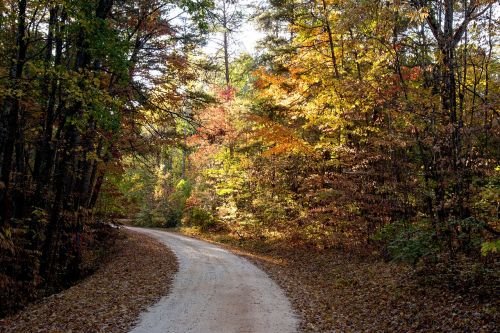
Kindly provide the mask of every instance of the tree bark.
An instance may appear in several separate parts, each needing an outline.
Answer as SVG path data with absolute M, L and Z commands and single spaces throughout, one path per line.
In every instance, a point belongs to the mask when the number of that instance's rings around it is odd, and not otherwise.
M 10 179 L 12 168 L 15 143 L 18 136 L 19 126 L 19 120 L 18 122 L 20 104 L 18 96 L 9 96 L 5 98 L 2 109 L 2 128 L 0 142 L 0 161 L 1 167 L 0 180 L 5 188 L 5 193 L 0 204 L 2 209 L 1 218 L 4 222 L 9 218 L 12 213 L 9 201 L 9 193 Z M 10 78 L 13 83 L 12 88 L 15 90 L 22 89 L 21 81 L 26 60 L 27 49 L 26 36 L 26 0 L 20 0 L 18 3 L 18 17 L 16 37 L 16 55 L 10 71 Z
M 230 82 L 229 61 L 229 47 L 228 28 L 227 15 L 226 0 L 224 0 L 223 3 L 223 30 L 224 28 L 223 37 L 224 58 L 225 72 L 225 77 L 226 87 L 230 87 Z
M 333 39 L 331 26 L 329 20 L 329 14 L 327 8 L 326 0 L 322 0 L 323 10 L 324 22 L 328 37 L 331 59 L 334 71 L 335 78 L 339 78 L 339 73 L 335 52 L 335 48 Z

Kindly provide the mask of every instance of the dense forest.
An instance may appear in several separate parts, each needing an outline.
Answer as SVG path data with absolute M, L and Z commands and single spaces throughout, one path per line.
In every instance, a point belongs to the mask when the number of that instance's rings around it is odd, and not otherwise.
M 0 194 L 0 300 L 0 312 L 8 312 L 14 301 L 35 297 L 41 290 L 49 293 L 64 287 L 84 274 L 96 253 L 96 248 L 106 235 L 102 232 L 103 218 L 96 209 L 100 192 L 110 175 L 117 172 L 125 156 L 162 142 L 165 146 L 171 139 L 168 130 L 153 129 L 152 122 L 170 124 L 182 106 L 201 104 L 208 97 L 189 88 L 189 83 L 194 77 L 194 69 L 186 65 L 187 59 L 201 40 L 207 25 L 203 8 L 210 3 L 191 1 L 168 2 L 152 0 L 124 1 L 103 0 L 95 1 L 2 1 L 0 7 L 0 101 L 1 105 L 0 156 L 1 171 Z M 145 132 L 148 128 L 155 131 L 153 136 Z M 161 91 L 152 92 L 152 87 L 161 87 Z
M 129 218 L 137 225 L 155 227 L 194 227 L 204 231 L 231 233 L 242 239 L 273 239 L 323 250 L 362 251 L 436 271 L 452 285 L 498 279 L 498 251 L 500 247 L 500 88 L 498 43 L 499 7 L 495 0 L 404 0 L 396 1 L 344 0 L 274 0 L 240 3 L 236 0 L 69 0 L 2 0 L 0 10 L 0 316 L 20 306 L 13 299 L 29 299 L 61 289 L 88 272 L 97 248 L 108 236 L 103 229 L 118 218 Z M 254 53 L 241 52 L 237 42 L 242 25 L 251 19 L 263 35 Z

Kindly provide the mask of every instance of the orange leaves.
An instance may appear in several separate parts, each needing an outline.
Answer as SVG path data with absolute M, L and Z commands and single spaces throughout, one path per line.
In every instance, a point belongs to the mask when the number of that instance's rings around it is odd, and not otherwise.
M 260 90 L 262 90 L 268 88 L 273 85 L 280 85 L 284 83 L 285 81 L 284 77 L 276 75 L 274 75 L 270 73 L 263 68 L 262 67 L 253 72 L 253 76 L 257 78 L 256 82 L 255 83 L 255 87 Z
M 297 132 L 292 129 L 278 123 L 274 122 L 267 118 L 254 115 L 248 118 L 259 125 L 258 129 L 253 132 L 253 136 L 261 139 L 270 146 L 263 154 L 263 156 L 268 156 L 287 153 L 292 153 L 314 154 L 314 149 L 306 141 L 299 137 Z
M 229 111 L 223 106 L 218 106 L 216 107 L 208 108 L 199 116 L 202 126 L 198 130 L 198 134 L 194 136 L 190 139 L 190 142 L 196 144 L 203 144 L 200 140 L 205 140 L 207 144 L 213 144 L 217 143 L 221 144 L 230 141 L 235 140 L 238 134 L 236 129 L 233 125 L 230 118 Z
M 219 98 L 227 102 L 234 100 L 236 92 L 236 90 L 234 87 L 228 86 L 230 87 L 226 87 L 218 92 Z

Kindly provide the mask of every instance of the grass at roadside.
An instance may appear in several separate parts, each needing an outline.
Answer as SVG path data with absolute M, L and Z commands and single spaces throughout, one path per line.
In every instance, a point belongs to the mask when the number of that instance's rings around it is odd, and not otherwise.
M 298 247 L 285 243 L 259 239 L 241 239 L 237 236 L 224 233 L 203 233 L 191 228 L 180 228 L 181 233 L 221 244 L 230 250 L 249 259 L 260 267 L 284 289 L 301 319 L 300 327 L 303 332 L 414 332 L 418 331 L 447 332 L 496 332 L 499 322 L 499 311 L 498 294 L 487 297 L 466 293 L 458 293 L 439 286 L 425 285 L 416 282 L 414 273 L 411 268 L 403 264 L 387 263 L 373 256 L 364 256 L 345 252 Z

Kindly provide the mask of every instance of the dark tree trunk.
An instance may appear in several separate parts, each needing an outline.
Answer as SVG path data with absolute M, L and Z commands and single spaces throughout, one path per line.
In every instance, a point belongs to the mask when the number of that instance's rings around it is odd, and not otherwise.
M 36 196 L 40 196 L 41 187 L 52 177 L 48 177 L 51 163 L 49 161 L 51 158 L 51 143 L 53 134 L 54 118 L 54 113 L 56 102 L 56 98 L 58 87 L 57 78 L 48 73 L 47 67 L 44 82 L 44 96 L 47 96 L 46 106 L 44 115 L 43 132 L 41 141 L 37 147 L 33 175 L 34 180 L 37 184 Z M 55 35 L 55 48 L 54 67 L 60 66 L 62 57 L 62 40 L 61 33 L 63 33 L 64 15 L 62 15 L 59 24 L 57 14 L 59 9 L 55 7 L 50 9 L 50 15 L 45 60 L 46 66 L 49 66 L 52 61 L 52 57 L 54 38 L 54 32 L 56 29 L 56 22 L 60 26 Z
M 61 156 L 59 161 L 56 166 L 54 175 L 53 188 L 55 195 L 47 228 L 45 243 L 44 243 L 40 268 L 41 275 L 48 281 L 53 281 L 57 262 L 57 255 L 58 251 L 57 242 L 60 236 L 61 228 L 62 214 L 66 211 L 71 212 L 76 224 L 77 228 L 79 223 L 77 210 L 79 209 L 78 202 L 82 184 L 81 180 L 83 175 L 78 172 L 83 170 L 78 166 L 85 166 L 86 160 L 84 156 L 89 146 L 82 145 L 82 135 L 75 124 L 70 123 L 65 126 L 62 136 L 62 140 L 63 144 L 60 152 Z M 79 72 L 89 70 L 89 66 L 92 62 L 87 37 L 83 28 L 81 28 L 76 45 L 77 53 L 74 66 L 75 72 Z M 103 20 L 106 19 L 110 12 L 113 4 L 113 0 L 100 0 L 95 12 L 95 17 Z M 65 117 L 69 119 L 75 117 L 79 120 L 83 115 L 82 103 L 78 102 L 66 110 Z M 84 89 L 83 83 L 81 83 L 79 88 Z
M 323 11 L 324 23 L 328 37 L 329 47 L 331 59 L 334 71 L 334 74 L 335 78 L 339 78 L 339 73 L 335 52 L 335 48 L 333 38 L 332 31 L 329 19 L 329 14 L 326 2 L 325 0 L 322 0 Z
M 20 106 L 19 97 L 15 96 L 9 96 L 5 98 L 2 109 L 2 130 L 0 134 L 0 159 L 1 169 L 0 180 L 5 188 L 5 194 L 0 205 L 2 211 L 1 216 L 2 221 L 6 221 L 11 216 L 12 212 L 9 195 L 10 178 L 12 169 L 14 150 L 19 131 L 19 112 Z M 27 45 L 25 38 L 26 32 L 26 0 L 20 0 L 18 3 L 18 20 L 16 38 L 16 44 L 17 52 L 10 70 L 10 77 L 13 84 L 13 90 L 22 89 L 21 82 L 24 66 L 26 61 Z

